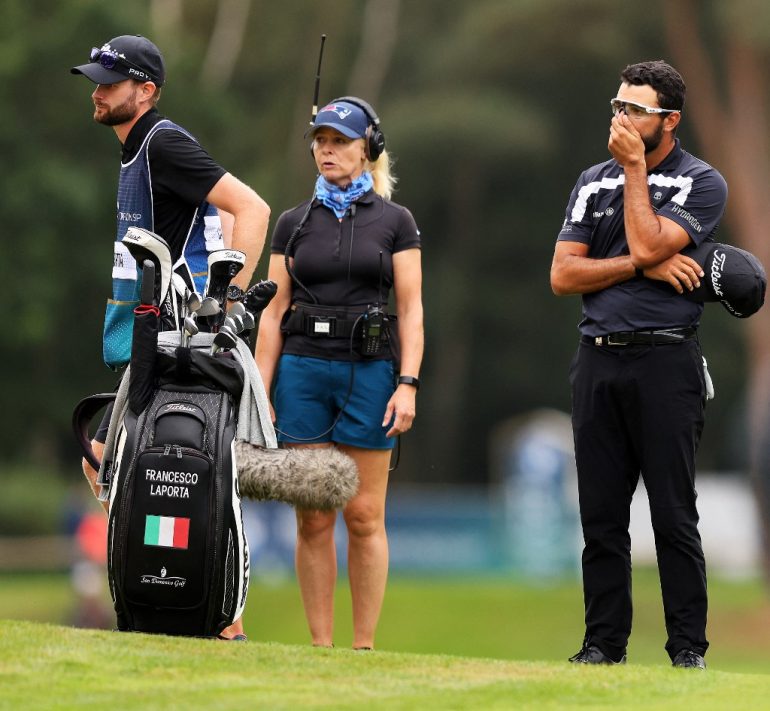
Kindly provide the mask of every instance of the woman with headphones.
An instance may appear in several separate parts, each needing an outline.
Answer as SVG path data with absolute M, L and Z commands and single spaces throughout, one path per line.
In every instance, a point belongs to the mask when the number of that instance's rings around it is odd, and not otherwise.
M 419 231 L 409 210 L 389 200 L 395 181 L 376 112 L 367 103 L 355 97 L 341 97 L 320 109 L 310 130 L 312 154 L 319 172 L 312 199 L 280 215 L 273 232 L 268 277 L 278 284 L 277 295 L 261 315 L 255 357 L 267 391 L 271 392 L 279 441 L 290 447 L 337 447 L 356 461 L 360 480 L 359 492 L 342 511 L 348 538 L 347 562 L 353 613 L 353 649 L 372 649 L 387 580 L 388 552 L 384 515 L 390 460 L 396 437 L 410 429 L 413 422 L 423 348 L 422 272 Z M 297 510 L 296 571 L 313 645 L 333 646 L 333 607 L 337 568 L 334 532 L 337 511 Z M 387 308 L 392 290 L 394 310 Z

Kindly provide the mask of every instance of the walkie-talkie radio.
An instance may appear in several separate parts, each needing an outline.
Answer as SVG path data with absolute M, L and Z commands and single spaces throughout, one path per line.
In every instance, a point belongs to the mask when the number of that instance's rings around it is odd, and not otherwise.
M 361 348 L 361 354 L 365 356 L 373 356 L 379 354 L 387 337 L 386 330 L 387 315 L 381 307 L 380 301 L 382 292 L 383 264 L 382 265 L 383 254 L 381 250 L 379 253 L 379 273 L 378 296 L 377 305 L 368 307 L 363 317 L 363 336 Z
M 379 306 L 370 306 L 365 313 L 363 321 L 363 330 L 362 355 L 367 356 L 377 355 L 380 351 L 383 343 L 385 319 L 385 314 Z

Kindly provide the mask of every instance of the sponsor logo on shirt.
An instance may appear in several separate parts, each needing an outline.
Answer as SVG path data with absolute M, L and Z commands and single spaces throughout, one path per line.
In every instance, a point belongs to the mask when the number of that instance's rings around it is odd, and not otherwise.
M 127 222 L 136 223 L 142 220 L 142 213 L 134 212 L 136 213 L 118 211 L 118 220 L 122 222 Z
M 703 231 L 703 229 L 701 225 L 695 217 L 678 205 L 672 203 L 671 210 L 672 213 L 681 217 L 687 222 L 699 233 Z

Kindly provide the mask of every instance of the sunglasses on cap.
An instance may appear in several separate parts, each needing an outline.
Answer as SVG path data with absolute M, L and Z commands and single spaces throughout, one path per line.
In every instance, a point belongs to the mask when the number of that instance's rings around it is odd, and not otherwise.
M 651 107 L 646 105 L 617 98 L 610 99 L 611 112 L 613 116 L 617 115 L 621 111 L 631 118 L 641 118 L 650 115 L 658 115 L 679 112 L 681 110 L 672 110 L 655 107 Z
M 111 70 L 117 65 L 121 64 L 134 69 L 139 72 L 140 76 L 145 76 L 150 81 L 157 82 L 156 78 L 146 70 L 128 60 L 123 56 L 119 55 L 116 51 L 109 49 L 104 49 L 93 47 L 89 57 L 90 62 L 97 62 L 106 69 Z

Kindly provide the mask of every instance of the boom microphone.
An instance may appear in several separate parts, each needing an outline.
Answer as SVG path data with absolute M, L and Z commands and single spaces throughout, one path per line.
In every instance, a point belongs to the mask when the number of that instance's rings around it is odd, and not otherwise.
M 358 491 L 359 479 L 357 467 L 353 459 L 335 447 L 319 448 L 307 448 L 293 447 L 277 449 L 264 448 L 239 440 L 234 445 L 238 471 L 241 496 L 255 500 L 274 500 L 283 502 L 301 509 L 322 510 L 342 509 Z

